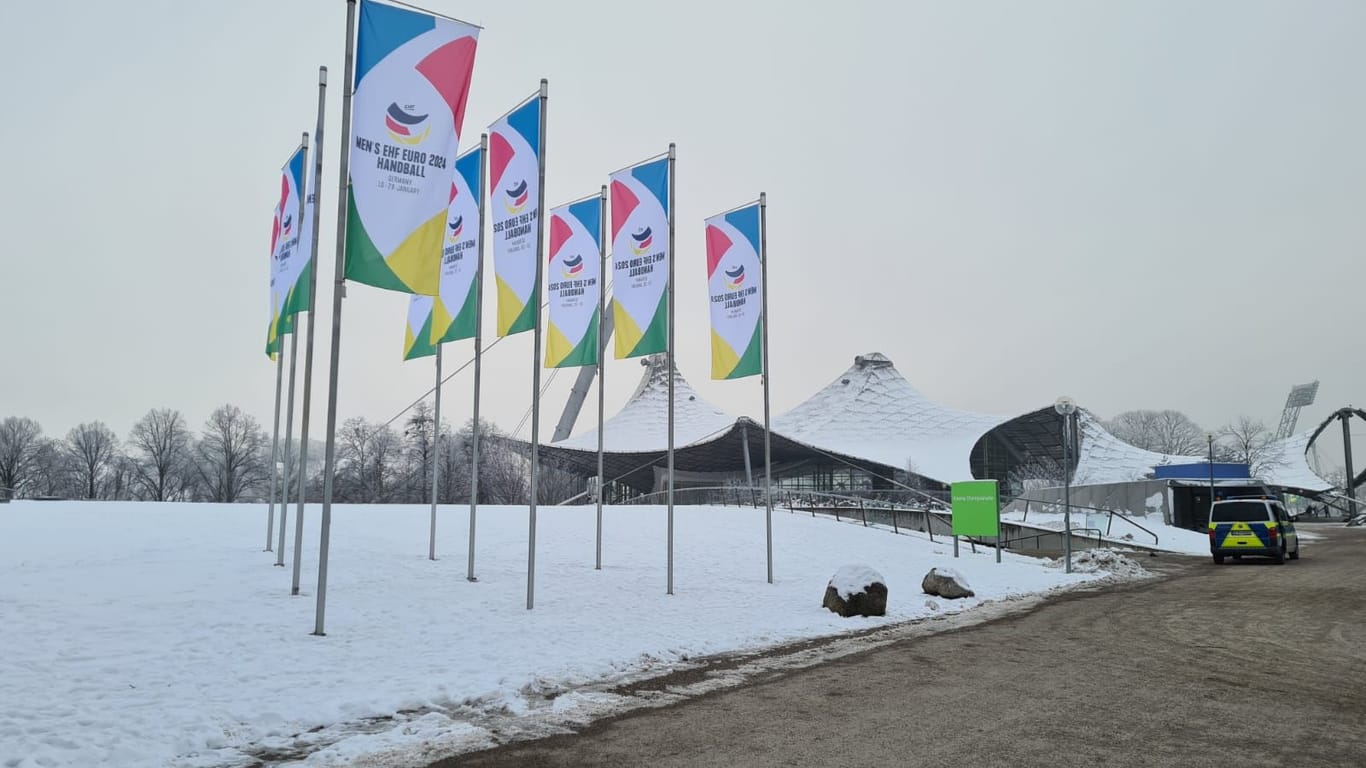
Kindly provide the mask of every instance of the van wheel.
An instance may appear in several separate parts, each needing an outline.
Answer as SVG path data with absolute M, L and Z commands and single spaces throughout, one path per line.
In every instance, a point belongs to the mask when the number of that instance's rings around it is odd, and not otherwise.
M 1225 557 L 1222 555 L 1214 554 L 1212 557 L 1214 564 L 1219 565 L 1223 564 Z
M 1279 565 L 1285 563 L 1286 559 L 1286 550 L 1283 542 L 1281 546 L 1274 557 L 1274 562 Z
M 1289 560 L 1299 560 L 1300 554 L 1298 548 L 1294 551 L 1288 554 Z

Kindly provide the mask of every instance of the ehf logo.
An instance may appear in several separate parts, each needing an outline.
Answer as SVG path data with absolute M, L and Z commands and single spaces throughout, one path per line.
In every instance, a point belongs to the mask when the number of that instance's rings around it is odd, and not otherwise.
M 463 230 L 463 216 L 457 215 L 454 221 L 448 222 L 448 243 L 453 244 L 458 242 Z
M 572 279 L 578 276 L 584 270 L 584 259 L 579 255 L 575 255 L 563 260 L 562 265 L 562 273 L 566 279 Z
M 507 197 L 505 201 L 505 206 L 510 214 L 516 214 L 521 212 L 526 206 L 529 197 L 528 186 L 524 179 L 509 189 L 504 190 Z
M 292 230 L 292 215 L 286 215 L 281 222 L 281 235 L 285 237 L 291 236 Z
M 646 226 L 642 231 L 631 233 L 631 248 L 636 255 L 643 255 L 648 251 L 652 244 L 652 231 L 650 227 Z
M 745 271 L 743 265 L 738 265 L 733 269 L 724 270 L 727 286 L 732 290 L 740 288 L 745 279 Z
M 427 122 L 429 115 L 425 114 L 420 115 L 407 111 L 396 103 L 391 103 L 387 110 L 385 118 L 385 124 L 388 134 L 394 141 L 411 146 L 415 146 L 421 143 L 427 136 L 430 130 L 430 126 Z

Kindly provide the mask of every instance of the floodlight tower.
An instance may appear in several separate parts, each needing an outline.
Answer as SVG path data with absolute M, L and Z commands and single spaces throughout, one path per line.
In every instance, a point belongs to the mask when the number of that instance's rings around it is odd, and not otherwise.
M 1276 434 L 1276 439 L 1283 439 L 1293 434 L 1301 408 L 1310 405 L 1314 402 L 1319 384 L 1317 380 L 1310 383 L 1293 386 L 1289 393 Z

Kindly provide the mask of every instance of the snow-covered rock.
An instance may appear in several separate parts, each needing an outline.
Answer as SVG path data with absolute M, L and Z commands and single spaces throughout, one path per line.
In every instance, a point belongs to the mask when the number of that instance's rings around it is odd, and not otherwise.
M 951 568 L 934 567 L 928 572 L 922 581 L 922 589 L 926 594 L 935 595 L 949 599 L 957 599 L 975 596 L 975 592 L 971 589 L 962 575 Z
M 884 616 L 886 612 L 888 590 L 883 576 L 875 570 L 865 565 L 847 565 L 840 568 L 828 582 L 822 605 L 841 616 Z

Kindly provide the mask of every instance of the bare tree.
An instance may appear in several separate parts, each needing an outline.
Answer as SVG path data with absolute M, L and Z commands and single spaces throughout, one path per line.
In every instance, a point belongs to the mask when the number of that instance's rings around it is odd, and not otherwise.
M 32 497 L 70 497 L 79 496 L 79 491 L 74 487 L 70 456 L 65 449 L 64 443 L 55 439 L 42 438 L 35 451 L 32 471 L 28 484 L 28 495 Z
M 78 425 L 68 432 L 65 447 L 71 462 L 79 494 L 86 499 L 100 498 L 103 484 L 118 454 L 118 438 L 103 422 L 96 421 Z
M 375 503 L 392 501 L 399 485 L 396 481 L 396 467 L 401 455 L 401 443 L 395 432 L 387 425 L 373 424 L 358 416 L 344 422 L 337 435 L 338 447 L 338 459 L 337 474 L 334 486 L 334 496 L 346 501 Z
M 409 494 L 413 501 L 429 500 L 430 488 L 430 471 L 433 446 L 433 416 L 432 409 L 425 400 L 417 403 L 408 419 L 403 433 L 409 464 L 411 469 L 409 473 L 415 487 Z
M 529 460 L 512 446 L 496 425 L 481 421 L 479 448 L 479 504 L 525 504 L 530 500 L 529 479 Z M 473 441 L 473 420 L 465 424 L 457 435 L 457 441 L 461 469 L 459 474 L 465 477 L 463 488 L 468 499 L 468 479 L 471 473 Z
M 192 464 L 191 436 L 183 416 L 179 411 L 168 409 L 155 409 L 148 412 L 132 429 L 128 442 L 132 454 L 134 480 L 141 498 L 156 501 L 166 501 L 183 498 L 189 478 L 189 469 Z
M 268 439 L 254 418 L 233 405 L 223 405 L 214 411 L 207 421 L 196 451 L 196 471 L 208 500 L 220 502 L 234 502 L 262 484 L 268 477 L 266 451 Z
M 1203 430 L 1184 413 L 1170 409 L 1161 411 L 1151 410 L 1137 410 L 1124 412 L 1103 423 L 1105 429 L 1125 442 L 1143 449 L 1163 454 L 1188 456 L 1202 453 L 1205 446 Z
M 10 416 L 0 422 L 0 488 L 7 488 L 16 497 L 24 493 L 34 478 L 39 451 L 43 444 L 41 426 L 31 418 Z
M 1247 464 L 1249 468 L 1249 474 L 1255 478 L 1261 477 L 1266 472 L 1279 466 L 1279 459 L 1271 448 L 1274 436 L 1264 423 L 1244 415 L 1224 427 L 1220 432 L 1220 441 L 1215 445 L 1223 460 Z

